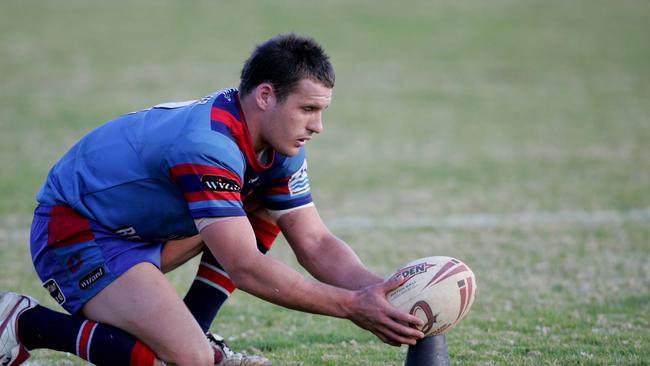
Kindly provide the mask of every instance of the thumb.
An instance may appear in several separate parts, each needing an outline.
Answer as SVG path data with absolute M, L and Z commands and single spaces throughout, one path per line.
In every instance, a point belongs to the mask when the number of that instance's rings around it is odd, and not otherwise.
M 391 292 L 399 287 L 407 281 L 407 278 L 405 278 L 401 276 L 393 276 L 385 281 L 382 285 L 385 294 L 386 293 Z

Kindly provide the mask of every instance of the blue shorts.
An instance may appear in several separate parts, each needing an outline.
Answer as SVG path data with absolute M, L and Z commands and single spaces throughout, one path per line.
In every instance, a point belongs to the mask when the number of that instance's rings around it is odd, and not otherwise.
M 31 232 L 31 254 L 36 271 L 51 296 L 71 314 L 77 314 L 88 301 L 130 268 L 139 263 L 150 262 L 160 269 L 161 251 L 165 242 L 159 241 L 137 241 L 124 238 L 102 226 L 95 221 L 82 216 L 67 206 L 56 206 L 40 205 L 35 209 Z

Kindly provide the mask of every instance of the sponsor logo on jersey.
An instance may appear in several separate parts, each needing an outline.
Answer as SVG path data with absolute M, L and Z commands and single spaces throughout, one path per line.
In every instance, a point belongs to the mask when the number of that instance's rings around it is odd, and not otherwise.
M 201 181 L 208 189 L 212 191 L 225 192 L 240 192 L 241 188 L 239 184 L 233 180 L 222 176 L 212 175 L 205 175 L 201 177 Z
M 303 163 L 303 164 L 299 170 L 292 175 L 288 183 L 289 191 L 291 195 L 297 195 L 306 192 L 310 190 L 308 174 L 307 173 L 308 166 L 306 160 Z
M 58 304 L 63 305 L 66 301 L 66 299 L 59 286 L 55 280 L 54 279 L 50 279 L 43 283 L 43 286 L 49 293 L 57 302 Z
M 116 234 L 130 240 L 140 240 L 142 239 L 137 233 L 134 227 L 130 227 L 122 228 L 115 231 Z
M 79 287 L 84 290 L 88 288 L 99 280 L 104 277 L 105 273 L 105 269 L 101 266 L 96 268 L 92 271 L 85 275 L 79 282 Z
M 235 90 L 235 89 L 230 88 L 232 89 L 226 89 L 221 91 L 216 95 L 221 95 L 229 102 L 233 101 L 232 100 L 232 96 Z

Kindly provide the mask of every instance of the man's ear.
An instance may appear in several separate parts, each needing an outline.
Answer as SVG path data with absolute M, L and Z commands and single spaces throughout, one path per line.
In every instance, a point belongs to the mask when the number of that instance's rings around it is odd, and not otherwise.
M 256 103 L 258 107 L 262 110 L 266 110 L 271 107 L 276 103 L 273 86 L 269 83 L 260 83 L 255 89 L 254 94 Z

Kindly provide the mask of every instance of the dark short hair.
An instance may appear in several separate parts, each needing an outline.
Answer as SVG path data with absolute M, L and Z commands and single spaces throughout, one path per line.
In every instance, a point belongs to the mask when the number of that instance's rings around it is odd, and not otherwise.
M 285 33 L 276 36 L 257 46 L 250 56 L 245 62 L 241 72 L 239 91 L 244 96 L 248 94 L 261 83 L 267 82 L 272 85 L 277 99 L 280 103 L 293 91 L 300 80 L 307 78 L 321 83 L 328 88 L 334 88 L 335 76 L 334 71 L 328 56 L 320 45 L 312 38 L 289 33 Z

